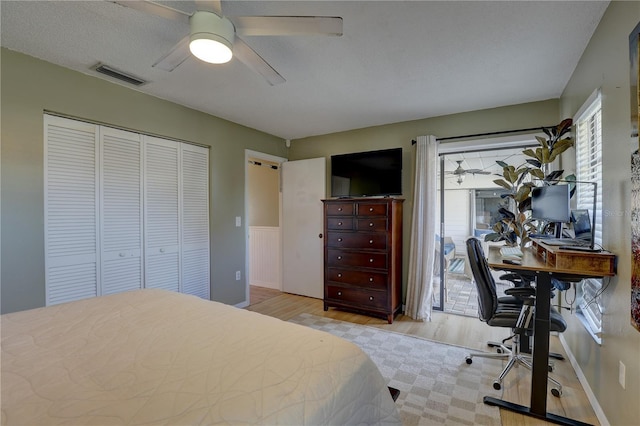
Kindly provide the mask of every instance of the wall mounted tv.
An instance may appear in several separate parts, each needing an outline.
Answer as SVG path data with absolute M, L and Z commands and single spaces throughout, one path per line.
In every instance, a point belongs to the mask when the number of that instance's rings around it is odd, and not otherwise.
M 390 149 L 337 155 L 331 156 L 331 197 L 352 197 L 402 195 L 402 148 Z

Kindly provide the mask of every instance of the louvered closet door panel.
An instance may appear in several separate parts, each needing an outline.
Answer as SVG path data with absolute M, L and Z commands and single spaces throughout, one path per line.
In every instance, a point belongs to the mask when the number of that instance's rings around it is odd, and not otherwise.
M 98 295 L 98 224 L 97 163 L 97 135 L 96 126 L 90 124 L 44 115 L 45 129 L 44 141 L 45 157 L 45 258 L 46 304 L 51 305 Z
M 101 126 L 101 166 L 102 189 L 101 193 L 102 221 L 102 268 L 101 272 L 102 294 L 111 294 L 141 288 L 143 268 L 142 261 L 142 228 L 143 218 L 142 214 L 141 135 L 134 133 Z
M 180 208 L 179 204 L 180 194 L 180 187 L 179 183 L 180 169 L 179 157 L 180 145 L 175 142 L 144 136 L 144 174 L 145 184 L 144 199 L 145 221 L 145 288 L 160 288 L 176 291 L 180 291 L 180 267 L 179 238 Z
M 182 144 L 182 271 L 182 292 L 192 294 L 206 299 L 210 298 L 209 238 L 208 179 L 208 149 L 189 145 Z

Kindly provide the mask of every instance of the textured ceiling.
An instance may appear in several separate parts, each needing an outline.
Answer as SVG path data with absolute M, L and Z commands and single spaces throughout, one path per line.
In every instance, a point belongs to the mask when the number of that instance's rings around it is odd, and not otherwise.
M 306 36 L 243 37 L 245 41 L 287 80 L 283 85 L 271 86 L 236 59 L 225 65 L 208 65 L 192 57 L 171 73 L 150 67 L 189 31 L 188 25 L 150 15 L 106 1 L 1 1 L 1 46 L 85 73 L 99 75 L 90 69 L 99 61 L 149 81 L 137 90 L 287 139 L 294 139 L 320 134 L 559 97 L 609 2 L 587 1 L 469 1 L 318 1 L 223 1 L 224 15 L 323 15 L 344 17 L 344 35 L 340 37 Z M 189 13 L 196 8 L 192 1 L 166 2 Z

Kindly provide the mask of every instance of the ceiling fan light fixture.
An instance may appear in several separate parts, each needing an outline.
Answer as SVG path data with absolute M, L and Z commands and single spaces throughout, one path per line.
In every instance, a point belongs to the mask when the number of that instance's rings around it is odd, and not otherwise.
M 201 11 L 197 11 L 190 17 L 191 33 L 189 47 L 192 54 L 202 61 L 217 64 L 227 63 L 232 57 L 232 48 L 234 37 L 234 28 L 232 23 L 227 19 L 219 16 L 211 12 Z

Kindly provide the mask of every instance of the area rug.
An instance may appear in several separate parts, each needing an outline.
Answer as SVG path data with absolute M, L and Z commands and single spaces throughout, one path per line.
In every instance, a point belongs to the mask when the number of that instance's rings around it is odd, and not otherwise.
M 469 350 L 464 348 L 435 342 L 385 330 L 306 314 L 300 314 L 289 321 L 333 334 L 355 343 L 369 356 L 378 367 L 389 386 L 400 390 L 400 395 L 396 402 L 404 425 L 501 425 L 499 408 L 486 405 L 481 401 L 485 395 L 501 398 L 501 391 L 497 391 L 492 388 L 492 381 L 499 375 L 502 365 L 494 360 L 475 358 L 472 365 L 465 364 L 465 357 Z

